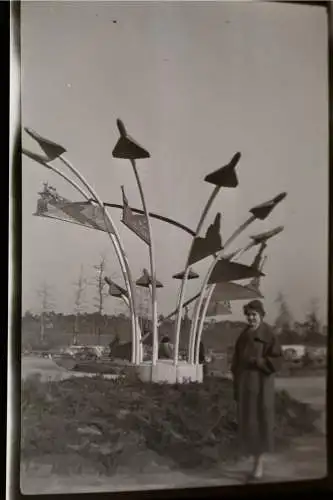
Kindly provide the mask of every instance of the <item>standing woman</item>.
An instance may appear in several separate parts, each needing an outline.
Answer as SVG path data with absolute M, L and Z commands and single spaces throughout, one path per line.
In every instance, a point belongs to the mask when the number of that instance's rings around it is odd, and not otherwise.
M 271 328 L 263 322 L 265 313 L 262 301 L 254 300 L 243 306 L 248 325 L 240 335 L 236 343 L 231 368 L 234 384 L 235 398 L 237 403 L 239 436 L 241 449 L 244 454 L 253 457 L 253 469 L 249 479 L 258 480 L 263 477 L 264 454 L 273 451 L 274 439 L 274 421 L 275 413 L 274 404 L 275 398 L 274 375 L 282 366 L 282 352 L 279 344 Z

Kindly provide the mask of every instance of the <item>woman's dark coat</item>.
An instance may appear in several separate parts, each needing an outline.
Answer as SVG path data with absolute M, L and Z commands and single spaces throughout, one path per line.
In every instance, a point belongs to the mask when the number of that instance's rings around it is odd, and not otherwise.
M 233 375 L 235 395 L 238 408 L 238 421 L 240 444 L 242 451 L 246 454 L 256 454 L 273 451 L 274 418 L 275 414 L 274 402 L 275 398 L 274 375 L 282 366 L 282 352 L 279 342 L 268 325 L 262 323 L 255 331 L 247 327 L 240 335 L 236 343 L 231 369 Z

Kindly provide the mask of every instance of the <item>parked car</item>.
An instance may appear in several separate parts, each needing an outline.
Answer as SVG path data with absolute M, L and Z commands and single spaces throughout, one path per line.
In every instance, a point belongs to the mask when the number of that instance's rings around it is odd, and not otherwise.
M 86 346 L 82 345 L 80 346 L 72 345 L 68 347 L 63 349 L 62 350 L 62 354 L 71 355 L 74 359 L 83 360 L 96 360 L 101 358 L 103 354 L 104 346 Z
M 281 346 L 284 357 L 286 361 L 297 361 L 302 359 L 305 354 L 307 348 L 303 345 L 284 345 L 282 346 Z

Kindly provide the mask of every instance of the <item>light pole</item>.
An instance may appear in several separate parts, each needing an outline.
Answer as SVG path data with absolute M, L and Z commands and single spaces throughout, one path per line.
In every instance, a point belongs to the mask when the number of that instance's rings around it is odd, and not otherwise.
M 218 264 L 220 259 L 222 259 L 226 250 L 235 239 L 251 224 L 257 219 L 261 220 L 265 220 L 276 206 L 279 203 L 286 197 L 287 193 L 283 192 L 272 199 L 250 209 L 251 216 L 242 224 L 238 227 L 226 242 L 223 248 L 214 258 L 203 281 L 200 292 L 200 295 L 195 305 L 194 315 L 192 321 L 189 342 L 189 362 L 193 364 L 194 358 L 195 340 L 199 317 L 207 285 L 208 285 L 211 275 Z M 211 287 L 215 287 L 214 283 Z
M 38 143 L 46 155 L 46 161 L 38 161 L 43 164 L 47 163 L 47 167 L 59 174 L 60 173 L 48 164 L 58 158 L 59 158 L 80 181 L 90 194 L 99 207 L 104 217 L 106 228 L 110 239 L 113 245 L 121 268 L 128 293 L 131 316 L 132 328 L 132 363 L 137 363 L 137 339 L 138 337 L 134 287 L 129 265 L 121 240 L 116 227 L 110 215 L 106 209 L 103 203 L 95 191 L 82 175 L 63 155 L 66 151 L 64 147 L 49 140 L 44 138 L 29 128 L 25 128 L 26 132 Z M 60 175 L 66 180 L 82 194 L 87 201 L 90 201 L 86 194 L 72 181 L 64 174 Z M 29 157 L 33 159 L 31 153 Z
M 152 318 L 153 328 L 153 349 L 152 364 L 156 365 L 158 354 L 158 340 L 157 317 L 156 275 L 155 264 L 155 255 L 154 244 L 150 219 L 150 215 L 147 209 L 143 188 L 136 165 L 136 159 L 150 158 L 149 152 L 142 147 L 128 135 L 122 120 L 118 119 L 117 124 L 120 135 L 120 137 L 112 153 L 113 157 L 123 159 L 128 159 L 132 166 L 135 176 L 140 195 L 142 205 L 145 216 L 149 238 L 149 245 L 148 243 L 150 264 L 151 282 Z
M 182 313 L 185 291 L 190 268 L 190 265 L 215 252 L 221 249 L 221 243 L 211 251 L 209 248 L 207 253 L 200 251 L 199 246 L 199 235 L 209 210 L 218 193 L 222 187 L 236 188 L 238 184 L 238 181 L 235 169 L 240 159 L 241 155 L 240 153 L 236 153 L 227 165 L 210 174 L 205 177 L 205 181 L 214 184 L 215 186 L 203 210 L 194 235 L 185 264 L 185 269 L 182 280 L 179 293 L 177 305 L 177 310 L 178 312 L 175 324 L 175 332 L 174 343 L 175 347 L 174 352 L 174 366 L 178 362 L 180 334 Z

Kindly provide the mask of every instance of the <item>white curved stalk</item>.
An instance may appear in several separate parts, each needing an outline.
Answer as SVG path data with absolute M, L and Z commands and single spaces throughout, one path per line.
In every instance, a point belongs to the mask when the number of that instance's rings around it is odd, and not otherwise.
M 113 232 L 108 232 L 111 241 L 114 247 L 123 275 L 129 297 L 129 304 L 131 316 L 132 330 L 132 354 L 131 361 L 136 364 L 138 363 L 137 346 L 139 340 L 138 338 L 135 299 L 135 293 L 129 265 L 124 249 L 121 243 L 120 237 L 116 227 L 103 202 L 99 197 L 96 192 L 77 169 L 62 155 L 58 157 L 71 171 L 75 176 L 79 178 L 82 183 L 90 193 L 101 209 Z
M 45 162 L 45 168 L 49 169 L 61 177 L 69 183 L 76 190 L 81 194 L 86 201 L 90 201 L 90 197 L 87 194 L 78 184 L 65 174 L 55 167 L 50 164 L 49 162 Z M 139 341 L 138 336 L 137 324 L 135 329 L 133 329 L 133 321 L 132 324 L 132 363 L 138 363 L 136 352 L 136 345 Z M 60 157 L 63 161 L 70 169 L 81 181 L 85 185 L 95 199 L 95 194 L 83 177 L 76 170 L 65 158 Z M 117 248 L 114 243 L 112 236 L 112 234 L 108 232 L 109 236 L 114 246 L 117 253 Z M 131 311 L 130 301 L 128 301 L 128 305 Z M 109 221 L 112 227 L 112 221 L 113 220 Z M 124 274 L 125 282 L 126 280 L 125 276 Z M 135 316 L 136 319 L 136 313 Z
M 200 344 L 202 336 L 203 328 L 206 317 L 209 304 L 214 291 L 216 287 L 216 284 L 212 284 L 209 288 L 209 290 L 204 303 L 202 310 L 199 324 L 197 332 L 195 344 L 195 357 L 194 361 L 197 365 L 199 361 L 199 356 Z M 235 261 L 239 259 L 241 255 L 247 251 L 255 245 L 255 243 L 250 243 L 249 245 L 234 252 L 233 261 Z
M 189 265 L 189 261 L 191 253 L 195 239 L 200 233 L 201 229 L 206 217 L 209 210 L 212 204 L 220 189 L 220 186 L 215 186 L 204 208 L 199 221 L 196 229 L 195 234 L 192 240 L 186 262 L 184 275 L 182 280 L 178 298 L 177 306 L 176 310 L 178 312 L 175 324 L 174 349 L 174 365 L 176 365 L 178 361 L 179 349 L 180 334 L 182 315 L 183 306 L 184 298 L 189 271 L 190 267 Z
M 47 168 L 48 168 L 52 170 L 52 171 L 56 173 L 70 184 L 88 201 L 90 200 L 90 198 L 86 192 L 74 181 L 67 176 L 65 174 L 55 167 L 54 167 L 49 164 L 48 163 Z
M 210 301 L 216 285 L 214 283 L 209 289 L 206 299 L 202 308 L 200 320 L 198 328 L 198 332 L 196 336 L 195 337 L 195 356 L 194 360 L 195 364 L 198 364 L 197 360 L 199 355 L 200 345 L 201 338 L 205 319 Z
M 49 169 L 61 177 L 72 186 L 76 190 L 88 201 L 90 198 L 87 194 L 81 187 L 81 186 L 74 181 L 60 170 L 55 167 L 48 162 L 46 160 L 44 164 L 45 168 Z M 21 153 L 26 154 L 24 149 Z M 28 158 L 32 159 L 34 159 L 29 156 L 27 155 Z
M 254 216 L 252 216 L 244 222 L 229 238 L 224 245 L 222 250 L 215 256 L 209 268 L 201 286 L 200 295 L 195 305 L 194 315 L 192 319 L 189 341 L 189 361 L 192 365 L 194 361 L 195 338 L 199 317 L 200 311 L 202 307 L 203 299 L 204 301 L 205 290 L 217 261 L 221 259 L 224 255 L 225 251 L 236 238 L 257 218 Z
M 137 169 L 135 160 L 131 159 L 130 161 L 132 165 L 136 179 L 141 199 L 143 209 L 147 221 L 150 244 L 149 245 L 150 272 L 152 281 L 151 286 L 152 311 L 153 329 L 152 335 L 153 339 L 153 343 L 152 364 L 155 366 L 158 358 L 158 340 L 157 317 L 157 308 L 156 285 L 155 255 L 153 237 L 149 213 L 146 204 L 143 189 Z
M 173 310 L 173 311 L 163 318 L 163 320 L 158 323 L 159 325 L 163 323 L 165 321 L 169 319 L 173 316 L 178 312 L 178 309 Z M 190 304 L 196 299 L 198 298 L 200 294 L 199 293 L 189 299 L 184 303 L 182 307 L 188 306 Z
M 137 364 L 138 364 L 142 363 L 143 359 L 143 353 L 142 338 L 142 334 L 138 318 L 136 315 L 137 333 L 137 346 L 136 359 Z M 126 305 L 127 305 L 130 310 L 130 302 L 128 297 L 124 295 L 121 296 L 121 297 Z

